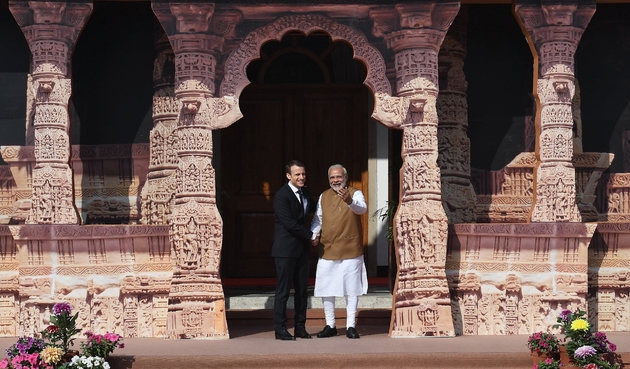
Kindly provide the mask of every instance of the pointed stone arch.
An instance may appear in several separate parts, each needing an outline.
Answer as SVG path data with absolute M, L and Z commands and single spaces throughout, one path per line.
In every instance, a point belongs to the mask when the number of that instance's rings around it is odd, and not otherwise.
M 391 96 L 391 86 L 386 76 L 386 65 L 381 53 L 373 46 L 361 32 L 321 15 L 290 15 L 278 19 L 272 23 L 257 29 L 248 34 L 238 48 L 232 51 L 225 64 L 225 76 L 221 83 L 219 95 L 223 98 L 232 98 L 237 101 L 244 88 L 250 83 L 247 77 L 246 68 L 250 62 L 259 58 L 260 49 L 264 43 L 274 40 L 280 41 L 285 34 L 291 31 L 300 31 L 307 35 L 313 32 L 322 31 L 330 35 L 333 41 L 341 40 L 347 42 L 352 46 L 354 53 L 353 59 L 362 61 L 367 66 L 367 77 L 363 83 L 374 93 L 375 103 L 373 118 L 390 127 L 399 125 L 406 112 L 402 100 Z M 237 104 L 236 108 L 238 117 L 235 121 L 241 118 L 242 114 Z

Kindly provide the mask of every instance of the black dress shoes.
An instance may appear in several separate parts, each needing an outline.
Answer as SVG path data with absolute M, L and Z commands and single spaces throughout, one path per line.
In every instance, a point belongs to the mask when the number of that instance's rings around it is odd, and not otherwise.
M 356 339 L 360 338 L 359 334 L 358 333 L 354 327 L 350 327 L 348 328 L 347 329 L 346 336 L 351 339 Z
M 304 339 L 309 339 L 313 337 L 303 328 L 299 329 L 295 329 L 294 332 L 294 336 L 297 337 Z
M 322 331 L 317 334 L 318 339 L 319 338 L 323 338 L 335 336 L 337 335 L 337 331 L 336 327 L 331 328 L 329 325 L 326 325 Z
M 281 332 L 275 332 L 275 339 L 288 341 L 289 340 L 295 340 L 295 337 L 291 335 L 288 331 L 285 330 Z

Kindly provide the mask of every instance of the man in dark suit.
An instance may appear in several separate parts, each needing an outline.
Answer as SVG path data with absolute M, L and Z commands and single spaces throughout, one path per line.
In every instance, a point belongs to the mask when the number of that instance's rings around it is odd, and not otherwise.
M 272 256 L 275 261 L 277 276 L 277 285 L 275 293 L 273 323 L 276 339 L 285 340 L 295 340 L 295 337 L 306 338 L 312 338 L 305 328 L 308 293 L 307 293 L 309 270 L 309 247 L 312 234 L 306 222 L 307 214 L 315 211 L 316 204 L 305 187 L 306 174 L 304 164 L 294 159 L 286 165 L 285 169 L 288 182 L 277 191 L 274 197 L 273 206 L 275 217 L 275 229 L 272 250 Z M 286 329 L 287 316 L 286 309 L 292 283 L 295 291 L 294 300 L 295 314 L 294 337 Z

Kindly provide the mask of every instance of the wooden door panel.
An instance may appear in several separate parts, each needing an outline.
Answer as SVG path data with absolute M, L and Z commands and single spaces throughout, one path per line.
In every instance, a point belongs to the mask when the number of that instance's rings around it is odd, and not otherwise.
M 285 156 L 281 143 L 287 141 L 287 135 L 292 133 L 285 129 L 287 116 L 291 115 L 292 107 L 292 96 L 271 93 L 247 95 L 247 90 L 241 95 L 240 106 L 243 118 L 221 132 L 222 156 L 222 166 L 221 187 L 223 195 L 221 205 L 224 216 L 224 234 L 222 275 L 226 277 L 250 277 L 275 275 L 275 265 L 270 257 L 273 232 L 273 213 L 272 206 L 273 192 L 283 184 L 282 169 L 277 163 L 283 162 Z
M 274 218 L 272 202 L 274 193 L 285 183 L 284 164 L 295 158 L 305 163 L 307 172 L 307 186 L 315 199 L 328 188 L 327 169 L 331 164 L 340 163 L 348 168 L 352 185 L 365 190 L 361 174 L 367 170 L 367 95 L 363 86 L 350 87 L 302 85 L 282 86 L 273 85 L 257 86 L 249 85 L 240 97 L 240 107 L 244 117 L 230 127 L 221 131 L 221 142 L 222 174 L 219 178 L 222 197 L 221 208 L 224 219 L 224 237 L 222 267 L 222 276 L 231 278 L 246 277 L 275 277 L 275 267 L 271 254 Z M 311 255 L 311 273 L 314 277 L 318 251 L 313 249 Z

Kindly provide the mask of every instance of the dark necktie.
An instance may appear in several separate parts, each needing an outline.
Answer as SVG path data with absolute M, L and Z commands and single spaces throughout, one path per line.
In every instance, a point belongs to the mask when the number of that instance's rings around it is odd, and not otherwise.
M 304 211 L 303 194 L 301 189 L 300 188 L 297 192 L 299 199 L 302 210 L 304 213 Z

